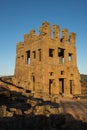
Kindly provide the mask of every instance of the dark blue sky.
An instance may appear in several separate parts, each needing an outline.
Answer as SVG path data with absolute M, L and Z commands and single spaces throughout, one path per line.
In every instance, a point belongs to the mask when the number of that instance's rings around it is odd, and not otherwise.
M 16 46 L 17 42 L 22 41 L 23 41 L 23 36 L 25 33 L 29 33 L 30 30 L 34 28 L 35 29 L 37 34 L 38 34 L 39 30 L 39 28 L 44 20 L 45 21 L 50 22 L 51 26 L 56 23 L 57 24 L 60 26 L 61 32 L 62 30 L 62 28 L 66 28 L 69 30 L 69 34 L 71 32 L 75 32 L 77 35 L 77 40 L 76 44 L 77 48 L 77 63 L 80 73 L 82 73 L 87 74 L 87 68 L 86 70 L 87 64 L 87 0 L 0 0 L 0 75 L 7 75 L 14 74 L 15 63 L 16 51 Z

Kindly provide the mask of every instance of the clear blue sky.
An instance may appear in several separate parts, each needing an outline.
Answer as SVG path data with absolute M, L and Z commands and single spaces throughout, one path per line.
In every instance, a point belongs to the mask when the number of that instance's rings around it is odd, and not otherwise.
M 0 0 L 0 75 L 10 75 L 14 74 L 15 63 L 16 51 L 16 46 L 17 42 L 22 41 L 23 41 L 23 36 L 25 33 L 29 33 L 30 30 L 34 28 L 38 34 L 38 32 L 39 28 L 44 20 L 45 21 L 50 22 L 51 26 L 56 23 L 57 24 L 59 25 L 61 30 L 63 29 L 61 28 L 66 28 L 70 31 L 68 32 L 75 32 L 77 35 L 76 45 L 77 47 L 77 63 L 79 70 L 81 74 L 87 74 L 87 0 Z

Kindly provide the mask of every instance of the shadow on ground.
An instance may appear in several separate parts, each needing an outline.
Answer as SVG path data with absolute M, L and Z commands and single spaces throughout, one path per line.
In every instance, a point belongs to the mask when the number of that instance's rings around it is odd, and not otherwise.
M 8 118 L 6 117 L 0 118 L 0 130 L 11 130 L 9 129 L 16 130 L 87 130 L 87 123 L 84 123 L 80 121 L 75 120 L 72 116 L 73 115 L 65 115 L 59 114 L 61 115 L 51 115 L 48 117 L 47 117 L 43 115 L 31 115 L 23 116 L 25 115 L 11 117 L 10 119 L 10 117 Z M 69 118 L 72 118 L 72 121 L 66 122 L 65 119 L 66 117 L 64 116 L 69 116 Z
M 25 93 L 25 96 L 18 92 L 15 92 L 9 91 L 4 88 L 1 92 L 0 95 L 0 130 L 11 130 L 9 129 L 16 130 L 87 130 L 87 123 L 83 122 L 79 120 L 75 120 L 73 116 L 69 114 L 64 114 L 59 112 L 59 103 L 52 102 L 48 101 L 44 101 L 41 99 L 36 99 L 32 97 L 27 97 Z M 7 93 L 2 93 L 5 92 Z

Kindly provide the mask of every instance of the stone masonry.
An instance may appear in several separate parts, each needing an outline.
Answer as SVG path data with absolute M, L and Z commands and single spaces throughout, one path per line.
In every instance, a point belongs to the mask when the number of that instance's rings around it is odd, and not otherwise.
M 80 74 L 79 73 L 77 66 L 76 51 L 76 35 L 77 34 L 73 33 L 68 34 L 68 30 L 64 28 L 62 30 L 62 38 L 60 38 L 60 27 L 57 25 L 56 24 L 51 28 L 50 24 L 47 22 L 43 22 L 42 25 L 39 30 L 39 35 L 36 35 L 35 30 L 31 30 L 29 34 L 24 34 L 24 41 L 22 42 L 17 43 L 16 52 L 16 58 L 15 73 L 15 77 L 17 84 L 25 88 L 26 89 L 30 90 L 34 93 L 36 94 L 40 94 L 45 97 L 45 95 L 57 95 L 62 94 L 67 96 L 68 95 L 81 94 Z

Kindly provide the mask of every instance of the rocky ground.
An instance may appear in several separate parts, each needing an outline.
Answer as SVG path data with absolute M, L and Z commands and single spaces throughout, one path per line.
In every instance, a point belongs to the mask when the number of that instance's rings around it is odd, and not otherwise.
M 49 101 L 41 100 L 43 99 L 33 97 L 33 94 L 28 91 L 24 91 L 24 90 L 20 92 L 21 91 L 14 91 L 7 89 L 6 88 L 1 86 L 0 89 L 0 130 L 11 130 L 9 129 L 16 130 L 87 130 L 87 100 L 86 98 L 82 99 L 80 98 L 76 98 L 68 99 L 63 97 L 59 97 L 54 100 L 50 99 Z
M 45 101 L 41 100 L 43 99 L 36 99 L 32 97 L 28 97 L 20 94 L 18 93 L 14 93 L 14 94 L 9 96 L 0 94 L 0 130 L 10 130 L 8 129 L 17 130 L 42 130 L 68 130 L 66 129 L 73 130 L 86 130 L 87 128 L 87 100 L 83 99 L 70 99 L 60 98 L 57 102 Z

